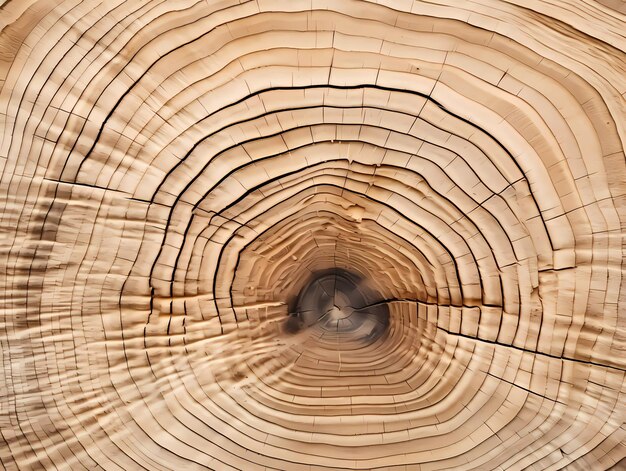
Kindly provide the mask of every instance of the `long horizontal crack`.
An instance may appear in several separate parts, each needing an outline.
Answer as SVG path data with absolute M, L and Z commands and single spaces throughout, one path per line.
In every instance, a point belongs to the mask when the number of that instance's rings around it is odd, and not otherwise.
M 620 371 L 626 371 L 626 368 L 590 361 L 563 356 L 559 356 L 544 352 L 528 349 L 513 345 L 506 344 L 499 342 L 450 331 L 435 324 L 436 328 L 448 334 L 486 343 L 513 349 L 524 352 L 535 354 L 560 360 L 570 361 L 583 364 L 609 368 Z M 443 307 L 463 307 L 480 308 L 480 306 L 439 305 L 435 303 L 426 303 L 415 299 L 399 298 L 387 299 L 356 308 L 352 308 L 356 311 L 360 311 L 381 305 L 396 303 L 409 303 L 429 305 L 437 305 Z

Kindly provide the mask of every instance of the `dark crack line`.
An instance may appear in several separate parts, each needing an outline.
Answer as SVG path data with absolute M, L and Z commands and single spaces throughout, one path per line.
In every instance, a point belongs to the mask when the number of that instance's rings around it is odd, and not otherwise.
M 613 369 L 619 371 L 626 372 L 626 368 L 622 368 L 618 366 L 614 366 L 596 362 L 577 359 L 563 356 L 559 356 L 543 352 L 527 349 L 513 345 L 506 344 L 499 342 L 450 331 L 434 324 L 436 328 L 450 335 L 466 338 L 472 340 L 513 349 L 524 352 L 556 359 L 564 361 L 570 361 L 578 363 Z M 480 309 L 481 306 L 472 306 L 442 305 L 435 303 L 430 303 L 419 301 L 414 299 L 400 298 L 395 299 L 386 299 L 364 306 L 357 308 L 353 308 L 355 311 L 359 311 L 380 305 L 395 303 L 410 303 L 428 305 L 434 305 L 444 307 L 461 307 L 476 308 Z

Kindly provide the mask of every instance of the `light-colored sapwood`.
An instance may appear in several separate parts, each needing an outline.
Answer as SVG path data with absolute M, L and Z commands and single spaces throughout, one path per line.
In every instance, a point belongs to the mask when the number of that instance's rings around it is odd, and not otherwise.
M 626 467 L 624 229 L 626 222 L 626 12 L 620 0 L 536 1 L 176 0 L 9 0 L 0 5 L 0 293 L 0 467 L 7 469 L 426 470 L 618 470 Z M 359 275 L 358 290 L 376 294 L 377 314 L 361 315 L 344 292 L 324 320 L 293 311 L 304 289 L 318 274 L 344 270 Z M 324 300 L 326 284 L 311 291 Z

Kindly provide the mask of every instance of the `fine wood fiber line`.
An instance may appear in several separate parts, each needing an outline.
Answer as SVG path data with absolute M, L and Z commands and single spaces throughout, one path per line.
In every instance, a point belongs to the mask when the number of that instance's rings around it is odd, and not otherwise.
M 626 290 L 623 282 L 626 215 L 626 15 L 621 1 L 284 0 L 216 1 L 182 0 L 0 0 L 0 166 L 2 295 L 0 333 L 3 374 L 0 383 L 0 469 L 214 470 L 626 470 Z

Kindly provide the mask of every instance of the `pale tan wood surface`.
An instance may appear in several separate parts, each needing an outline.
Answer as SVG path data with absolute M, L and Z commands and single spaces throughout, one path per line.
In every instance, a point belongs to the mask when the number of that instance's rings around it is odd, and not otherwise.
M 620 1 L 409 1 L 297 0 L 215 1 L 177 0 L 13 0 L 0 4 L 0 258 L 2 266 L 0 418 L 0 466 L 6 469 L 164 469 L 592 470 L 623 469 L 626 454 L 624 232 L 626 220 L 626 18 Z

